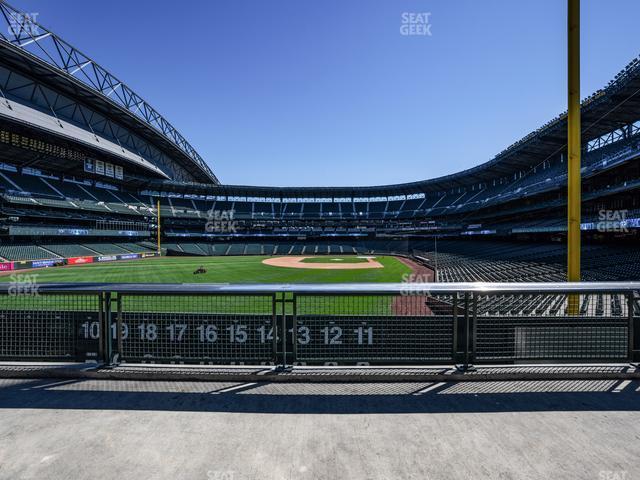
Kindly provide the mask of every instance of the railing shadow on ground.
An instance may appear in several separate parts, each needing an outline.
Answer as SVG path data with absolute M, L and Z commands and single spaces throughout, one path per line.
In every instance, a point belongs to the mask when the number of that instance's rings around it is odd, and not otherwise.
M 118 410 L 282 414 L 408 414 L 582 411 L 640 411 L 640 380 L 568 380 L 402 383 L 339 383 L 335 384 L 202 382 L 127 381 L 119 380 L 67 380 L 7 379 L 0 381 L 0 409 Z

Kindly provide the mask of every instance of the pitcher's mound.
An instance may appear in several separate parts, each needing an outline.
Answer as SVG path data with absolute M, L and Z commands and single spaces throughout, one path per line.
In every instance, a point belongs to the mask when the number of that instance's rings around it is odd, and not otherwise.
M 320 263 L 304 262 L 305 259 L 316 258 L 324 258 L 316 256 L 285 256 L 281 257 L 269 258 L 262 261 L 263 264 L 280 267 L 307 269 L 328 269 L 332 270 L 385 268 L 384 266 L 374 258 L 358 258 L 357 263 L 348 258 L 342 258 L 337 263 L 335 258 L 330 258 L 329 263 Z

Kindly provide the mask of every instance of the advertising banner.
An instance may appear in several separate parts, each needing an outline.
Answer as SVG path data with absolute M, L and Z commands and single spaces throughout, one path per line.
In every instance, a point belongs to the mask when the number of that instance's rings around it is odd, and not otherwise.
M 9 271 L 14 269 L 14 267 L 13 262 L 2 262 L 4 263 L 0 263 L 0 271 Z
M 81 257 L 73 257 L 68 259 L 68 264 L 71 265 L 77 265 L 82 264 L 93 263 L 94 259 L 93 257 L 85 256 Z
M 121 260 L 125 260 L 136 259 L 140 258 L 140 254 L 133 253 L 131 254 L 126 254 L 118 255 L 118 259 Z
M 46 260 L 37 260 L 31 261 L 31 267 L 34 268 L 38 268 L 51 267 L 59 264 L 61 260 L 48 259 Z

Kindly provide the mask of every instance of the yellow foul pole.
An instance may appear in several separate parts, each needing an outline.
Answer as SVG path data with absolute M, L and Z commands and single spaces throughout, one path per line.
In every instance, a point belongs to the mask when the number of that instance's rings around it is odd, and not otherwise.
M 157 249 L 158 255 L 161 255 L 161 224 L 160 201 L 158 198 L 157 203 Z
M 581 142 L 580 95 L 580 0 L 568 0 L 568 191 L 568 233 L 567 237 L 568 249 L 567 281 L 580 281 L 581 247 L 580 231 L 581 217 Z

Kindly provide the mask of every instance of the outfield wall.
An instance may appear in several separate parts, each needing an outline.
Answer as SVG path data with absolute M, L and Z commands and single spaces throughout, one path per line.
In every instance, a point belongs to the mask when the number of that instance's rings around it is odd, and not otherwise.
M 136 260 L 144 258 L 161 256 L 156 252 L 145 252 L 143 253 L 137 253 L 91 256 L 85 256 L 64 258 L 44 259 L 33 260 L 13 261 L 0 263 L 0 272 L 19 270 L 59 267 L 70 265 L 80 265 L 92 263 L 100 263 L 117 261 Z

